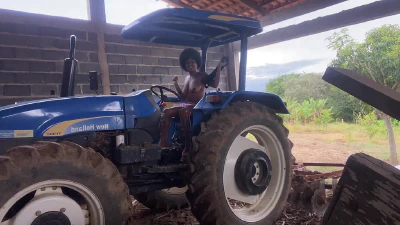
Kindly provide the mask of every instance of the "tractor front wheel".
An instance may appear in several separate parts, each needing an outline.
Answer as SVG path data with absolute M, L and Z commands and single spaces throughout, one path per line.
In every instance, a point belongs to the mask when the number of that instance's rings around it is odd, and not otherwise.
M 85 149 L 78 145 L 68 142 L 59 143 L 49 142 L 39 142 L 31 146 L 20 146 L 9 149 L 6 154 L 0 156 L 0 225 L 6 224 L 11 225 L 66 224 L 87 224 L 106 225 L 111 224 L 122 225 L 129 218 L 132 209 L 132 205 L 127 186 L 115 166 L 109 161 L 91 149 Z
M 246 101 L 234 103 L 230 106 L 214 114 L 210 120 L 202 124 L 201 134 L 193 139 L 193 150 L 190 155 L 189 160 L 191 176 L 187 195 L 192 208 L 192 212 L 201 224 L 220 225 L 240 224 L 247 225 L 272 225 L 280 215 L 286 205 L 291 186 L 292 159 L 291 150 L 292 145 L 288 138 L 288 130 L 282 125 L 282 119 L 277 116 L 274 111 L 258 103 Z

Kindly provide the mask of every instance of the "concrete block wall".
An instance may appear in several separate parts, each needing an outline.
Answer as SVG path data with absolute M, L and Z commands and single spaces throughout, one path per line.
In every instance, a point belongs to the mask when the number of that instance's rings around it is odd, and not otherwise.
M 105 34 L 105 48 L 109 67 L 111 91 L 124 94 L 128 93 L 133 89 L 140 90 L 149 88 L 153 85 L 162 85 L 175 90 L 172 80 L 174 76 L 178 76 L 178 83 L 182 86 L 185 76 L 188 74 L 179 67 L 179 56 L 185 47 L 159 44 L 153 44 L 129 40 L 124 40 L 115 34 Z M 209 48 L 207 70 L 209 72 L 213 71 L 224 54 L 224 48 Z M 227 82 L 226 71 L 224 68 L 219 88 L 222 90 L 227 90 Z M 213 90 L 209 88 L 208 90 Z
M 63 64 L 64 59 L 68 57 L 69 43 L 69 38 L 72 33 L 77 36 L 77 41 L 76 57 L 79 62 L 79 67 L 75 90 L 76 95 L 91 95 L 96 94 L 89 89 L 89 71 L 95 70 L 99 72 L 99 89 L 102 87 L 98 53 L 97 31 L 86 21 L 17 12 L 7 10 L 7 15 L 0 19 L 0 105 L 12 104 L 17 101 L 54 97 L 58 97 L 60 92 Z M 175 75 L 179 76 L 179 84 L 183 82 L 185 73 L 179 67 L 179 54 L 185 47 L 145 43 L 135 41 L 123 40 L 118 35 L 123 26 L 108 25 L 110 29 L 106 29 L 104 36 L 106 56 L 109 70 L 110 86 L 111 91 L 121 94 L 129 93 L 134 89 L 139 90 L 148 88 L 152 85 L 164 85 L 174 90 L 171 80 Z M 209 49 L 207 71 L 211 72 L 225 53 L 223 47 Z M 226 70 L 225 68 L 221 79 L 220 90 L 228 90 L 228 83 Z M 99 90 L 100 95 L 103 90 Z
M 69 35 L 75 34 L 78 40 L 76 56 L 79 62 L 79 69 L 76 78 L 76 83 L 75 92 L 77 95 L 88 94 L 93 94 L 89 88 L 89 78 L 88 74 L 90 70 L 95 70 L 99 71 L 97 47 L 97 36 L 95 33 L 75 30 L 70 30 L 58 28 L 14 23 L 0 23 L 0 105 L 11 104 L 17 101 L 53 97 L 59 96 L 60 92 L 64 58 L 68 58 L 69 50 Z

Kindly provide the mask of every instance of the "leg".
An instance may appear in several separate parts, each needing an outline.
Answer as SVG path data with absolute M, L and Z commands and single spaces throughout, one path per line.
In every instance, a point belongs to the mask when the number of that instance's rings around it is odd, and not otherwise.
M 191 137 L 189 119 L 190 113 L 192 109 L 191 107 L 185 107 L 179 111 L 180 120 L 182 124 L 183 134 L 184 132 L 185 144 L 185 148 L 183 152 L 183 159 L 187 152 L 191 150 Z
M 161 133 L 160 144 L 161 147 L 167 147 L 168 132 L 170 127 L 171 121 L 171 117 L 174 117 L 179 115 L 179 110 L 182 108 L 180 107 L 176 107 L 174 108 L 165 109 L 161 116 L 161 125 L 160 129 Z

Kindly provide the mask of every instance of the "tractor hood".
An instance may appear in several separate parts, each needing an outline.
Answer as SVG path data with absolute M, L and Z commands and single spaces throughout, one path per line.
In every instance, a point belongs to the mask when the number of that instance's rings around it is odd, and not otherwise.
M 117 129 L 123 129 L 124 125 L 123 121 L 124 117 L 124 96 L 87 96 L 85 97 L 53 98 L 31 101 L 27 101 L 0 107 L 0 138 L 18 138 L 41 137 L 63 136 L 78 131 L 83 131 L 86 129 L 93 129 L 100 128 L 107 130 L 102 128 Z

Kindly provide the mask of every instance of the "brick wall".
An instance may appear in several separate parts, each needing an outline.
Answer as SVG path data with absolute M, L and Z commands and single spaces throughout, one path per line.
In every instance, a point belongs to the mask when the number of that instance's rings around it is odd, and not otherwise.
M 89 88 L 88 72 L 92 70 L 100 71 L 98 52 L 97 33 L 84 29 L 89 22 L 85 21 L 73 20 L 74 25 L 64 29 L 64 18 L 53 17 L 15 12 L 14 17 L 24 16 L 28 23 L 14 23 L 12 18 L 0 21 L 0 105 L 11 104 L 16 101 L 54 97 L 58 97 L 60 92 L 63 64 L 64 59 L 68 57 L 69 43 L 69 38 L 72 33 L 77 36 L 77 46 L 76 57 L 79 62 L 79 67 L 75 90 L 76 95 L 90 95 L 95 94 Z M 123 40 L 117 35 L 123 26 L 110 25 L 113 29 L 108 29 L 104 35 L 106 56 L 109 70 L 110 84 L 111 91 L 121 94 L 129 93 L 134 89 L 139 90 L 148 88 L 152 85 L 163 85 L 174 89 L 171 81 L 174 76 L 178 74 L 181 85 L 185 74 L 180 68 L 178 59 L 180 52 L 185 48 L 178 46 L 174 46 L 144 43 L 135 41 Z M 213 70 L 222 56 L 224 47 L 210 48 L 208 56 L 208 72 Z M 220 89 L 227 90 L 227 82 L 226 70 L 222 75 Z M 47 26 L 45 22 L 39 23 L 35 21 L 37 15 L 42 21 L 47 19 L 53 23 Z M 79 29 L 68 29 L 71 27 L 78 27 Z M 99 74 L 99 79 L 101 89 L 101 79 Z

